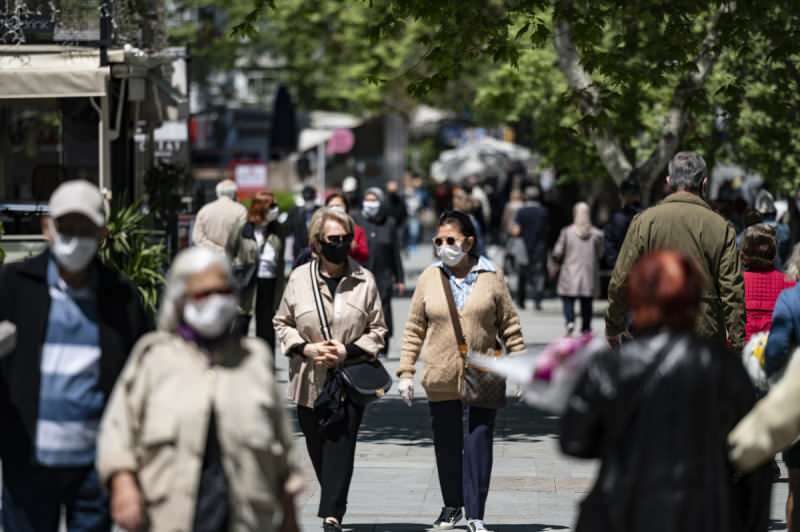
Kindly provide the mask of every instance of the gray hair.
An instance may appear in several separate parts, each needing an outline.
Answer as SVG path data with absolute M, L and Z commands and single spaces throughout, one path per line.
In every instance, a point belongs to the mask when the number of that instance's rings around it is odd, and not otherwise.
M 218 198 L 223 197 L 227 197 L 230 199 L 235 199 L 238 188 L 236 184 L 233 180 L 227 179 L 217 184 L 216 189 L 216 194 Z
M 691 191 L 698 191 L 702 188 L 703 181 L 707 176 L 707 166 L 702 156 L 694 152 L 678 152 L 669 163 L 668 168 L 671 188 L 674 190 L 683 189 Z
M 169 332 L 174 332 L 180 323 L 182 309 L 184 301 L 187 281 L 193 275 L 214 266 L 218 266 L 223 269 L 230 285 L 233 286 L 234 282 L 231 265 L 227 257 L 223 254 L 201 246 L 195 246 L 182 251 L 177 256 L 171 266 L 167 276 L 166 287 L 157 320 L 158 329 Z
M 319 252 L 324 234 L 324 225 L 328 220 L 332 220 L 342 225 L 350 236 L 354 234 L 354 223 L 351 217 L 346 213 L 326 207 L 322 207 L 316 211 L 312 217 L 308 231 L 310 247 L 315 253 Z

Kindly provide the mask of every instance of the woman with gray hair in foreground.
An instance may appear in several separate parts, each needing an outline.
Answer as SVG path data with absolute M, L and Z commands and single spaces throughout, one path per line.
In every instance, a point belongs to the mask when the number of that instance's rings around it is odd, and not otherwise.
M 230 264 L 224 255 L 197 246 L 179 254 L 168 275 L 166 291 L 158 320 L 158 331 L 139 340 L 114 390 L 100 429 L 97 464 L 102 481 L 110 490 L 113 520 L 125 530 L 208 532 L 249 531 L 297 532 L 294 499 L 301 487 L 299 469 L 292 458 L 292 439 L 271 367 L 271 353 L 262 340 L 230 333 L 238 310 Z

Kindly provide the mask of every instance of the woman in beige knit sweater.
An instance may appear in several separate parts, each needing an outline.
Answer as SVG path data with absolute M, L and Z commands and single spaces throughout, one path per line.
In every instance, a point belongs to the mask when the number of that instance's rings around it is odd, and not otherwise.
M 440 261 L 423 272 L 416 287 L 404 336 L 399 372 L 399 391 L 409 405 L 413 398 L 413 381 L 417 359 L 421 356 L 424 363 L 422 383 L 429 401 L 439 479 L 445 506 L 432 527 L 439 529 L 452 529 L 466 514 L 470 532 L 485 532 L 483 520 L 492 467 L 492 444 L 496 409 L 468 406 L 462 400 L 465 364 L 464 356 L 460 353 L 442 280 L 442 271 L 446 275 L 458 313 L 469 352 L 484 353 L 493 352 L 499 338 L 509 351 L 522 351 L 525 347 L 518 316 L 503 277 L 489 260 L 475 253 L 476 231 L 468 215 L 458 211 L 450 211 L 442 215 L 434 242 Z M 468 427 L 465 434 L 463 419 L 468 418 Z

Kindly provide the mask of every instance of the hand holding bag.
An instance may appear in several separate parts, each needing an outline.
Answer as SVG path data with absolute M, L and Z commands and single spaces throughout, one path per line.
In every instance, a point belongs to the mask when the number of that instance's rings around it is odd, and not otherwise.
M 468 346 L 462 329 L 460 320 L 448 278 L 444 271 L 440 271 L 442 284 L 447 301 L 454 332 L 464 368 L 463 374 L 462 401 L 467 405 L 491 409 L 497 409 L 506 405 L 506 382 L 504 378 L 470 365 L 466 360 L 468 353 Z M 502 356 L 502 349 L 497 341 L 494 352 L 494 356 Z

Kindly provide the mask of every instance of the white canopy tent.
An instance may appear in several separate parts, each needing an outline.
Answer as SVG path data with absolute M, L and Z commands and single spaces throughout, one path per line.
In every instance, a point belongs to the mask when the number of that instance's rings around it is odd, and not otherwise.
M 505 176 L 512 163 L 517 162 L 527 164 L 533 160 L 533 155 L 530 150 L 518 145 L 488 137 L 467 143 L 460 147 L 452 150 L 443 151 L 431 167 L 431 175 L 438 183 L 447 180 L 458 182 L 470 176 L 492 175 Z

